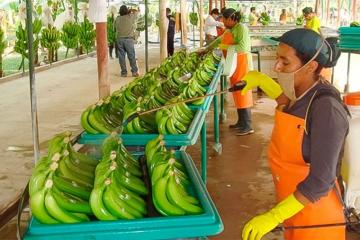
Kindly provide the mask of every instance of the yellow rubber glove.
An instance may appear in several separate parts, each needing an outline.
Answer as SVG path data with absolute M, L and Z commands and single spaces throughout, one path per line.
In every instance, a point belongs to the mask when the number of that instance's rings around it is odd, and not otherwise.
M 245 87 L 242 91 L 242 95 L 244 95 L 250 90 L 257 87 L 261 87 L 259 88 L 264 91 L 266 95 L 273 99 L 275 99 L 279 97 L 282 93 L 283 92 L 279 84 L 272 79 L 272 78 L 265 74 L 257 71 L 250 71 L 241 79 L 243 80 L 247 83 Z
M 259 215 L 250 220 L 245 226 L 242 233 L 242 240 L 260 240 L 264 235 L 268 233 L 285 220 L 293 216 L 304 208 L 304 205 L 297 200 L 293 194 L 292 194 L 282 201 L 269 211 L 261 215 Z

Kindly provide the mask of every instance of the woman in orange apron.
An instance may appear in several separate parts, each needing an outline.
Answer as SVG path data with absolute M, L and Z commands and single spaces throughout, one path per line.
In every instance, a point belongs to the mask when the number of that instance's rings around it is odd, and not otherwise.
M 233 85 L 240 81 L 245 74 L 250 70 L 252 70 L 252 58 L 249 32 L 248 28 L 239 22 L 241 17 L 240 13 L 231 8 L 228 8 L 223 11 L 223 20 L 224 24 L 227 29 L 219 39 L 217 40 L 215 45 L 218 45 L 223 52 L 224 56 L 226 59 L 228 47 L 235 47 L 237 54 L 237 64 L 236 69 L 232 76 L 230 76 L 230 84 Z M 230 128 L 238 129 L 237 135 L 245 135 L 254 133 L 251 122 L 251 108 L 253 105 L 252 92 L 250 89 L 244 96 L 239 92 L 234 92 L 233 95 L 234 103 L 237 110 L 238 120 L 234 125 L 230 125 Z
M 334 67 L 340 54 L 335 44 L 326 44 L 319 34 L 313 31 L 305 29 L 295 29 L 286 33 L 280 38 L 280 42 L 277 52 L 277 61 L 275 65 L 275 70 L 278 74 L 278 84 L 269 77 L 261 73 L 251 72 L 243 78 L 247 84 L 245 91 L 258 86 L 267 94 L 278 102 L 286 100 L 283 106 L 278 106 L 275 115 L 275 123 L 268 152 L 268 157 L 275 187 L 278 204 L 269 211 L 253 218 L 245 225 L 242 235 L 244 240 L 259 240 L 279 224 L 283 223 L 285 229 L 284 236 L 286 240 L 345 240 L 345 226 L 323 226 L 327 224 L 345 223 L 343 206 L 337 181 L 345 140 L 349 127 L 346 110 L 342 104 L 340 95 L 335 88 L 330 85 L 319 76 L 323 67 Z M 318 225 L 308 228 L 302 226 L 311 226 Z

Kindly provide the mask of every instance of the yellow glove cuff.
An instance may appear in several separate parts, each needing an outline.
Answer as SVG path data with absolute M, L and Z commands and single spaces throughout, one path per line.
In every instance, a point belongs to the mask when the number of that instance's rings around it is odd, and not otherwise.
M 227 50 L 229 46 L 230 45 L 224 44 L 219 44 L 218 47 L 222 50 Z
M 285 220 L 293 216 L 299 212 L 305 207 L 302 203 L 298 201 L 294 195 L 293 193 L 286 198 L 275 206 L 274 208 L 270 210 L 270 213 L 281 223 Z

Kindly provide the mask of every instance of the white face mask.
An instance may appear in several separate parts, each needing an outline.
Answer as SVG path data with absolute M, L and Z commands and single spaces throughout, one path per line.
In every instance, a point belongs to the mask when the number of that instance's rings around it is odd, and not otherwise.
M 293 72 L 288 73 L 282 72 L 278 72 L 278 76 L 277 80 L 282 89 L 284 94 L 292 101 L 298 100 L 297 99 L 294 86 L 295 86 L 295 74 L 305 67 L 306 66 L 315 59 L 319 54 L 323 46 L 325 41 L 324 40 L 321 46 L 315 54 L 308 62 L 298 69 Z
M 294 89 L 295 78 L 295 74 L 297 71 L 289 73 L 279 72 L 278 71 L 278 76 L 277 80 L 282 89 L 284 94 L 292 101 L 294 101 L 296 100 L 295 87 Z

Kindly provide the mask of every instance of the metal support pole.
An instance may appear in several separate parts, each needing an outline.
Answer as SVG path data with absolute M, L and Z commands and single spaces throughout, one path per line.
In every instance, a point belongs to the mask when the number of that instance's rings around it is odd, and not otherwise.
M 37 106 L 37 101 L 36 92 L 35 79 L 34 62 L 33 39 L 32 13 L 33 5 L 31 0 L 26 0 L 26 13 L 27 17 L 26 20 L 26 24 L 28 40 L 28 46 L 29 54 L 28 52 L 29 66 L 30 89 L 31 110 L 32 126 L 32 131 L 34 154 L 34 160 L 36 165 L 39 158 L 40 151 L 39 150 L 39 136 L 38 129 Z
M 145 5 L 145 68 L 147 73 L 149 69 L 148 60 L 149 56 L 148 58 L 148 15 L 149 11 L 148 6 L 148 0 L 146 0 L 144 1 Z
M 215 143 L 219 143 L 219 119 L 218 102 L 218 97 L 216 94 L 213 99 L 214 107 L 214 137 Z
M 221 93 L 220 104 L 220 122 L 223 123 L 226 121 L 226 116 L 224 107 L 225 101 L 225 93 L 223 93 L 222 95 Z M 222 75 L 220 81 L 220 85 L 221 91 L 224 91 L 226 87 L 225 88 L 226 80 L 226 76 Z
M 220 138 L 219 121 L 219 114 L 218 99 L 219 99 L 218 95 L 215 95 L 213 100 L 214 106 L 214 138 L 215 142 L 213 146 L 213 150 L 214 149 L 216 153 L 220 155 L 222 152 L 222 146 L 220 142 Z
M 350 70 L 350 66 L 351 56 L 351 52 L 348 52 L 348 58 L 347 73 L 347 80 L 344 92 L 347 93 L 349 92 L 349 86 Z
M 204 183 L 206 186 L 207 170 L 207 155 L 206 144 L 207 146 L 206 139 L 206 128 L 207 130 L 206 123 L 206 118 L 202 126 L 201 133 L 201 176 Z

